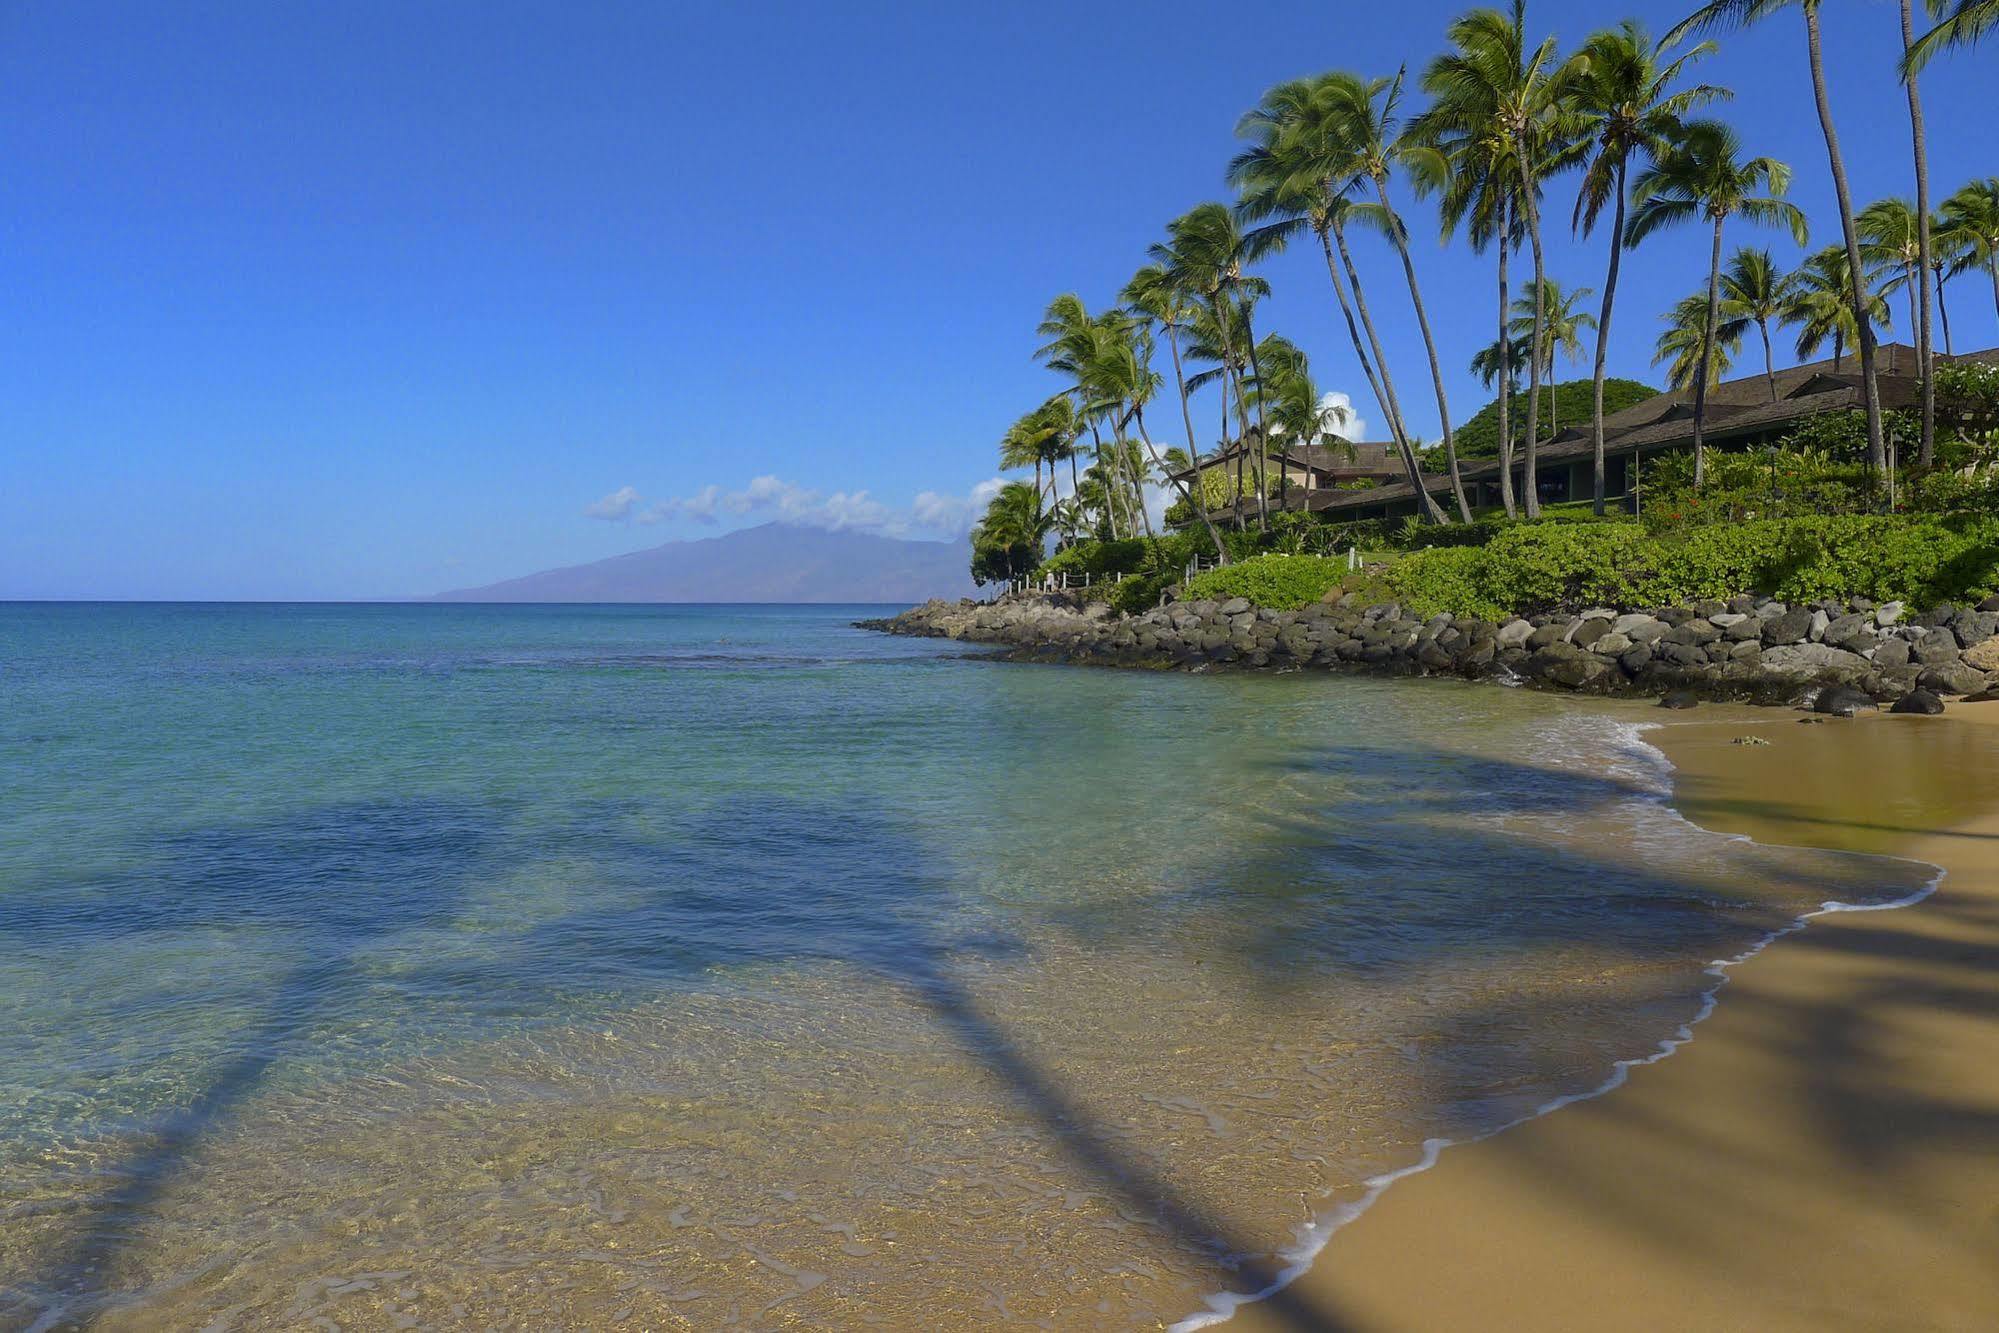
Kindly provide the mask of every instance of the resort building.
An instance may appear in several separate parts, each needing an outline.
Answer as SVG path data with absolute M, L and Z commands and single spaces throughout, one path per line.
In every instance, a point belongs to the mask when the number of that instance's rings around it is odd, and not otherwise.
M 1282 500 L 1273 492 L 1271 504 L 1278 507 L 1301 507 L 1301 498 L 1357 483 L 1383 483 L 1404 479 L 1405 473 L 1395 446 L 1390 443 L 1356 443 L 1333 437 L 1329 444 L 1279 446 L 1266 457 L 1274 492 L 1277 475 L 1281 472 L 1283 483 Z M 1254 506 L 1255 443 L 1261 436 L 1253 425 L 1248 432 L 1248 444 L 1238 441 L 1222 451 L 1202 457 L 1196 466 L 1170 475 L 1169 481 L 1191 483 L 1195 472 L 1207 473 L 1217 469 L 1233 480 L 1240 464 L 1248 496 L 1243 503 Z
M 1763 447 L 1778 441 L 1806 418 L 1865 406 L 1857 356 L 1848 356 L 1737 378 L 1710 387 L 1706 405 L 1705 440 L 1708 447 L 1733 450 Z M 1692 389 L 1668 391 L 1605 417 L 1606 498 L 1630 509 L 1641 491 L 1644 464 L 1658 455 L 1692 448 Z M 1334 489 L 1324 480 L 1301 496 L 1287 495 L 1290 504 L 1348 519 L 1392 518 L 1417 513 L 1415 494 L 1391 446 L 1361 446 L 1383 451 L 1387 480 L 1367 489 Z M 1538 490 L 1543 505 L 1590 499 L 1593 489 L 1593 432 L 1586 419 L 1541 442 L 1537 454 Z M 1906 344 L 1883 344 L 1877 351 L 1877 377 L 1884 410 L 1914 409 L 1921 402 L 1917 352 Z M 1460 462 L 1468 501 L 1476 510 L 1500 505 L 1500 461 L 1488 458 Z M 1451 505 L 1449 476 L 1426 472 L 1422 483 L 1448 509 Z M 1942 362 L 1999 364 L 1999 348 L 1937 360 Z M 1517 441 L 1513 469 L 1516 495 L 1524 484 L 1524 464 Z M 1233 463 L 1235 452 L 1203 462 L 1201 468 Z M 1217 511 L 1216 521 L 1233 516 L 1233 511 Z

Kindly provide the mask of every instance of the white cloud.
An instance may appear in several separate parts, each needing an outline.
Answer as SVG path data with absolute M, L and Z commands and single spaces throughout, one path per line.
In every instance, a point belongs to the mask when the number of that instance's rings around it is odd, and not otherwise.
M 630 516 L 646 526 L 675 520 L 711 526 L 731 518 L 763 516 L 790 523 L 836 531 L 860 531 L 895 537 L 918 535 L 961 536 L 967 531 L 1003 483 L 998 477 L 978 484 L 964 497 L 927 490 L 919 493 L 905 509 L 877 499 L 865 490 L 825 492 L 771 475 L 760 475 L 734 491 L 711 484 L 685 496 L 667 497 L 638 509 L 642 497 L 628 486 L 585 510 L 591 517 L 617 519 Z
M 614 522 L 623 521 L 630 517 L 634 506 L 641 497 L 634 487 L 626 485 L 587 506 L 583 512 L 587 517 Z
M 1346 414 L 1343 421 L 1336 421 L 1332 428 L 1342 437 L 1354 442 L 1368 442 L 1369 423 L 1358 413 L 1349 394 L 1339 391 L 1332 391 L 1323 395 L 1320 401 L 1321 410 L 1338 409 Z

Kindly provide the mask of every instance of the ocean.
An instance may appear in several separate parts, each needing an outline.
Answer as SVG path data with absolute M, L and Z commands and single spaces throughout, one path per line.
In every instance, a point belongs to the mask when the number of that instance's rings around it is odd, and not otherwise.
M 1431 1141 L 1470 1138 L 1593 1087 L 1697 1017 L 1715 983 L 1708 970 L 1824 900 L 1892 901 L 1921 885 L 1921 866 L 1760 846 L 1697 829 L 1673 812 L 1642 708 L 1440 681 L 1131 672 L 1005 664 L 970 646 L 852 630 L 870 606 L 0 605 L 0 1326 L 37 1328 L 552 1327 L 1161 1327 L 1268 1283 Z

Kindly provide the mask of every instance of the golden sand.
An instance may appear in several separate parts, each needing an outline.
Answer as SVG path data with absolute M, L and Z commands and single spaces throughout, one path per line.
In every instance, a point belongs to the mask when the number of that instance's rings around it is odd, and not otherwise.
M 1945 718 L 1876 717 L 1803 726 L 1791 712 L 1713 709 L 1650 733 L 1676 766 L 1675 802 L 1696 823 L 1768 842 L 1896 853 L 1941 865 L 1948 872 L 1934 897 L 1904 909 L 1820 915 L 1731 972 L 1716 1009 L 1675 1056 L 1634 1070 L 1622 1087 L 1480 1142 L 1447 1149 L 1434 1170 L 1402 1180 L 1328 1246 L 1282 1302 L 1243 1307 L 1230 1328 L 1497 1329 L 1991 1329 L 1999 1326 L 1999 814 L 1999 704 L 1955 706 Z M 1734 744 L 1752 733 L 1768 745 Z

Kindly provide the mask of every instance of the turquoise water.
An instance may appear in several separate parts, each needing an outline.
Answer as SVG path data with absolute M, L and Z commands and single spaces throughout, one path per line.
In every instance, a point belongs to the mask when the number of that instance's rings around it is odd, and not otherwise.
M 1823 897 L 1899 897 L 1914 870 L 1749 847 L 1691 830 L 1660 803 L 1661 770 L 1631 731 L 1637 712 L 1441 682 L 1124 673 L 1004 665 L 951 642 L 883 638 L 848 627 L 871 607 L 7 606 L 0 618 L 0 1325 L 292 1327 L 302 1323 L 853 1327 L 857 1322 L 1146 1326 L 1187 1314 L 1207 1291 L 1253 1278 L 1299 1222 L 1436 1133 L 1468 1133 L 1595 1080 L 1694 1011 L 1702 965 Z

